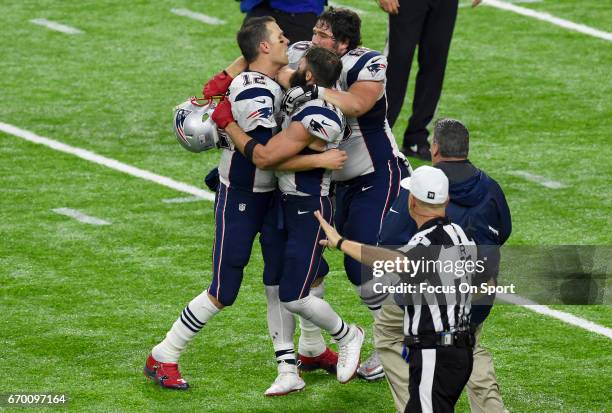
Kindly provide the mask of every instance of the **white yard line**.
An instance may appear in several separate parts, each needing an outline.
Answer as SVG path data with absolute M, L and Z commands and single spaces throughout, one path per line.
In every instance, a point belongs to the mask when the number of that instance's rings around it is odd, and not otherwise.
M 197 202 L 202 201 L 207 199 L 197 196 L 193 196 L 191 197 L 174 198 L 168 199 L 163 199 L 162 202 L 171 204 L 174 203 L 182 203 Z
M 349 10 L 351 10 L 360 15 L 367 14 L 367 12 L 358 8 L 341 4 L 334 2 L 329 2 L 329 5 L 336 8 L 345 8 Z
M 55 22 L 43 18 L 34 19 L 30 20 L 30 22 L 47 28 L 53 30 L 68 34 L 79 34 L 83 33 L 81 30 L 65 25 Z
M 600 325 L 593 322 L 571 314 L 561 311 L 552 309 L 547 306 L 538 304 L 530 300 L 520 296 L 509 294 L 497 294 L 498 298 L 508 303 L 518 305 L 540 314 L 550 316 L 566 323 L 604 336 L 608 338 L 612 339 L 612 329 Z
M 612 41 L 612 33 L 607 32 L 592 28 L 588 26 L 556 17 L 548 13 L 537 11 L 498 0 L 484 0 L 482 4 L 504 10 L 513 12 L 525 16 L 548 22 L 563 28 L 585 34 L 608 41 Z
M 51 139 L 39 136 L 33 133 L 5 123 L 0 122 L 0 131 L 26 140 L 35 143 L 41 144 L 59 151 L 75 155 L 83 159 L 124 172 L 136 177 L 151 181 L 170 188 L 209 200 L 214 200 L 214 194 L 181 182 L 140 169 L 80 148 L 73 147 Z M 517 304 L 541 314 L 556 318 L 569 324 L 612 338 L 612 333 L 610 329 L 579 317 L 558 310 L 554 310 L 542 305 L 538 305 L 520 297 L 499 294 L 498 296 L 505 301 Z M 333 271 L 329 274 L 341 273 L 344 271 Z
M 185 183 L 179 182 L 167 177 L 150 172 L 95 153 L 81 148 L 71 146 L 55 140 L 37 135 L 29 131 L 16 127 L 12 125 L 0 122 L 0 131 L 26 140 L 35 143 L 43 145 L 61 152 L 67 153 L 112 169 L 165 186 L 172 189 L 213 201 L 215 196 L 212 193 Z
M 69 208 L 57 208 L 51 210 L 58 214 L 67 216 L 75 219 L 80 222 L 92 225 L 110 225 L 111 222 L 85 214 L 77 210 Z
M 171 9 L 170 12 L 180 16 L 186 17 L 202 22 L 206 24 L 215 25 L 222 25 L 226 23 L 225 21 L 217 18 L 196 12 L 186 9 Z
M 525 171 L 517 171 L 512 171 L 508 173 L 512 175 L 521 177 L 527 180 L 538 184 L 551 189 L 560 189 L 567 186 L 560 182 L 548 179 L 548 178 Z

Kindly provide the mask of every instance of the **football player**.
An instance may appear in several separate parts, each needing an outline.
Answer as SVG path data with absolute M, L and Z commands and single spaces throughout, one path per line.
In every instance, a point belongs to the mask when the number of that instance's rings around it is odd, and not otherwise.
M 184 309 L 167 334 L 164 340 L 154 347 L 146 362 L 144 373 L 163 387 L 174 389 L 188 389 L 188 383 L 183 379 L 178 367 L 179 357 L 189 343 L 208 321 L 223 308 L 233 304 L 237 296 L 255 236 L 260 233 L 260 241 L 264 258 L 264 280 L 275 279 L 282 269 L 283 257 L 284 233 L 275 226 L 275 214 L 272 207 L 276 185 L 274 172 L 259 169 L 239 152 L 235 151 L 230 141 L 221 139 L 223 148 L 219 168 L 220 182 L 215 201 L 215 239 L 213 251 L 213 279 L 209 287 L 191 301 Z M 272 17 L 254 18 L 238 32 L 237 41 L 249 68 L 230 84 L 228 100 L 232 102 L 237 122 L 256 142 L 265 143 L 273 136 L 277 129 L 277 120 L 274 115 L 278 113 L 282 96 L 281 88 L 273 79 L 280 68 L 287 64 L 287 51 L 288 41 Z M 292 169 L 310 168 L 320 165 L 320 154 L 312 157 L 302 156 L 287 160 L 281 167 Z
M 384 218 L 400 190 L 400 180 L 408 174 L 409 164 L 399 150 L 386 118 L 385 76 L 387 63 L 386 57 L 379 52 L 361 47 L 360 29 L 361 21 L 355 12 L 342 8 L 330 8 L 322 14 L 313 30 L 312 42 L 296 42 L 289 50 L 289 61 L 292 66 L 313 45 L 327 48 L 341 56 L 343 68 L 339 81 L 339 91 L 314 84 L 294 87 L 285 94 L 284 103 L 290 110 L 293 105 L 312 99 L 321 99 L 338 107 L 347 116 L 348 132 L 339 147 L 347 152 L 348 158 L 344 168 L 333 173 L 332 178 L 336 183 L 336 203 L 335 224 L 339 231 L 349 238 L 364 243 L 375 244 Z M 301 366 L 307 369 L 317 368 L 316 353 L 322 348 L 323 338 L 305 320 L 301 320 L 302 330 L 299 349 Z M 359 371 L 360 376 L 371 380 L 383 377 L 383 370 L 375 353 L 369 360 L 362 364 Z M 361 279 L 360 263 L 345 255 L 344 263 L 347 276 L 360 293 L 359 287 L 365 280 Z M 279 76 L 279 82 L 285 86 L 292 71 L 284 70 Z M 381 306 L 368 306 L 375 319 Z
M 332 216 L 332 204 L 329 194 L 331 171 L 319 168 L 297 172 L 277 171 L 282 199 L 283 222 L 287 235 L 282 273 L 274 285 L 268 287 L 272 296 L 278 297 L 286 313 L 282 320 L 278 320 L 277 325 L 280 329 L 280 334 L 275 334 L 271 329 L 276 354 L 283 357 L 279 362 L 279 375 L 265 395 L 280 395 L 302 389 L 305 382 L 299 377 L 295 363 L 293 344 L 294 324 L 292 313 L 297 314 L 329 332 L 339 345 L 339 355 L 338 360 L 328 349 L 325 359 L 333 359 L 333 363 L 326 364 L 329 370 L 335 369 L 339 381 L 345 383 L 355 376 L 364 335 L 359 327 L 346 324 L 325 301 L 309 293 L 311 284 L 317 275 L 322 259 L 322 248 L 319 243 L 323 238 L 323 231 L 312 213 L 320 209 L 325 219 L 330 223 Z M 286 115 L 283 130 L 272 138 L 264 145 L 248 136 L 234 121 L 229 101 L 222 101 L 212 115 L 214 121 L 227 132 L 239 150 L 259 168 L 269 168 L 290 157 L 299 154 L 309 155 L 337 147 L 343 135 L 345 127 L 344 117 L 337 108 L 321 100 L 310 100 Z M 335 53 L 323 48 L 314 47 L 307 51 L 291 79 L 291 86 L 317 84 L 334 87 L 342 69 L 340 58 Z

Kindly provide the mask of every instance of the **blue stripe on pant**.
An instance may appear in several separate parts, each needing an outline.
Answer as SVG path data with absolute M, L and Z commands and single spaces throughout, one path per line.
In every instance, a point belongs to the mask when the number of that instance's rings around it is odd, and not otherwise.
M 248 264 L 255 236 L 260 232 L 265 232 L 271 240 L 282 235 L 274 233 L 276 226 L 268 226 L 264 229 L 264 221 L 268 213 L 276 213 L 272 204 L 273 192 L 257 193 L 237 189 L 220 184 L 215 203 L 215 240 L 213 252 L 213 279 L 208 289 L 209 293 L 225 306 L 232 305 L 237 297 L 243 277 L 244 267 Z M 282 260 L 282 243 L 279 249 L 267 248 L 264 257 L 264 268 L 271 267 L 268 272 L 279 271 Z
M 318 221 L 314 215 L 314 211 L 320 210 L 327 221 L 331 222 L 333 211 L 332 203 L 330 197 L 283 195 L 282 203 L 287 241 L 285 247 L 283 272 L 279 284 L 279 297 L 282 302 L 290 302 L 306 297 L 309 293 L 311 284 L 317 276 L 323 272 L 322 267 L 328 268 L 322 258 L 323 248 L 318 242 L 326 237 Z
M 336 227 L 342 236 L 365 244 L 376 245 L 383 219 L 399 192 L 401 178 L 408 176 L 406 167 L 402 161 L 397 158 L 384 164 L 377 166 L 376 171 L 344 182 L 336 182 L 336 213 L 334 218 Z M 345 256 L 344 263 L 346 272 L 349 279 L 354 285 L 361 285 L 361 264 L 350 257 Z

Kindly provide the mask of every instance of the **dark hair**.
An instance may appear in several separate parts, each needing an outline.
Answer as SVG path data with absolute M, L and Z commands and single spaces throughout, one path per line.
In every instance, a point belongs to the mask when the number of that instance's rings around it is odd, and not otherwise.
M 319 21 L 330 27 L 336 41 L 348 41 L 348 51 L 357 48 L 361 43 L 361 33 L 360 35 L 361 20 L 357 13 L 351 10 L 344 8 L 338 8 L 330 7 L 319 16 Z
M 339 56 L 333 52 L 322 47 L 317 47 L 313 46 L 306 52 L 304 56 L 307 65 L 307 69 L 311 71 L 317 85 L 330 88 L 334 87 L 342 71 L 342 63 Z
M 275 18 L 268 16 L 264 16 L 262 17 L 256 17 L 246 20 L 237 35 L 237 42 L 243 56 L 248 63 L 252 62 L 259 56 L 259 44 L 263 41 L 269 40 L 270 33 L 268 31 L 266 25 L 271 22 L 276 22 Z
M 434 128 L 433 141 L 435 143 L 439 146 L 441 157 L 467 158 L 469 151 L 469 133 L 467 129 L 460 121 L 454 119 L 444 118 L 436 121 Z

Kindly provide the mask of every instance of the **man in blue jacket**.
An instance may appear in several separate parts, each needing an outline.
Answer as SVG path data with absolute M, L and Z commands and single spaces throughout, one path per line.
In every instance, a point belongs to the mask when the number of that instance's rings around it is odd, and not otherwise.
M 461 122 L 451 119 L 440 119 L 435 125 L 431 150 L 433 165 L 443 171 L 449 179 L 449 192 L 450 202 L 447 208 L 447 215 L 464 229 L 467 235 L 479 245 L 494 245 L 501 246 L 509 237 L 512 229 L 510 212 L 503 192 L 498 183 L 483 171 L 477 168 L 468 160 L 469 142 L 469 133 Z M 397 305 L 384 305 L 374 328 L 375 345 L 385 371 L 398 411 L 404 411 L 408 397 L 408 364 L 402 361 L 403 339 L 402 323 L 403 319 L 403 310 Z M 474 348 L 474 365 L 472 374 L 466 387 L 472 412 L 501 413 L 505 411 L 496 378 L 490 353 L 479 345 L 479 337 L 482 330 L 482 323 L 491 311 L 491 305 L 475 302 L 472 305 L 472 323 L 476 331 L 476 344 Z M 379 245 L 405 245 L 417 230 L 416 225 L 408 213 L 408 191 L 403 188 L 383 222 L 379 238 Z

